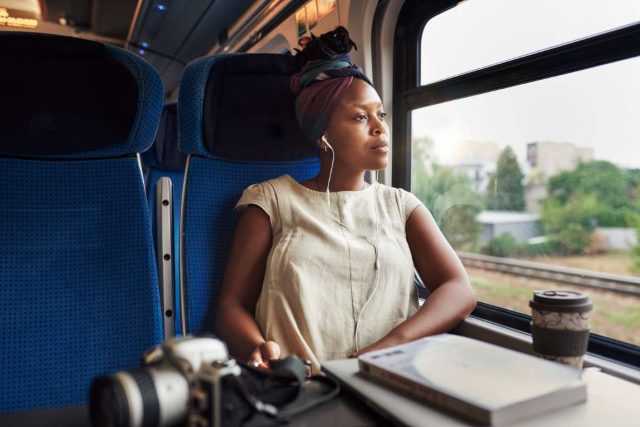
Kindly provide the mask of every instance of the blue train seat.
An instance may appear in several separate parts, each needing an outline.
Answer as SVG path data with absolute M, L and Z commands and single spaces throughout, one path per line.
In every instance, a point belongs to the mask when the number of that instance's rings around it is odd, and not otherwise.
M 0 107 L 0 321 L 0 413 L 86 404 L 90 382 L 97 375 L 138 367 L 143 351 L 161 341 L 162 329 L 156 268 L 142 175 L 136 153 L 146 150 L 152 143 L 161 113 L 163 90 L 159 75 L 144 61 L 122 49 L 82 39 L 30 33 L 0 32 L 0 81 L 4 82 Z
M 184 325 L 189 333 L 214 333 L 215 314 L 222 278 L 236 223 L 233 209 L 244 188 L 254 183 L 273 178 L 287 173 L 299 180 L 310 178 L 317 173 L 319 166 L 314 147 L 306 141 L 296 121 L 294 109 L 294 99 L 289 89 L 289 76 L 296 71 L 292 56 L 279 54 L 231 54 L 202 58 L 191 63 L 184 69 L 180 84 L 178 118 L 181 151 L 188 156 L 182 207 L 181 242 L 181 277 L 186 309 Z
M 186 156 L 179 151 L 177 121 L 177 102 L 172 102 L 164 105 L 157 134 L 152 147 L 141 155 L 141 159 L 145 178 L 145 183 L 150 209 L 154 210 L 155 202 L 155 185 L 160 178 L 169 177 L 173 186 L 174 249 L 177 253 L 179 246 L 179 235 L 180 213 L 184 173 L 186 162 Z M 179 257 L 174 255 L 174 284 L 175 306 L 179 308 Z M 180 331 L 181 318 L 180 310 L 176 310 L 175 323 L 176 331 Z M 154 243 L 158 238 L 156 232 L 155 215 L 151 215 Z

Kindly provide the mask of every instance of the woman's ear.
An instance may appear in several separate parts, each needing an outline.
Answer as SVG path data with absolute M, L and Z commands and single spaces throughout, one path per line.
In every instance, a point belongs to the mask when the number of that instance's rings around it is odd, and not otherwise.
M 325 152 L 329 149 L 333 151 L 333 148 L 329 142 L 324 134 L 320 137 L 321 142 L 320 146 Z
M 317 145 L 319 149 L 325 152 L 329 151 L 328 150 L 327 144 L 324 141 L 326 140 L 323 134 L 317 141 Z

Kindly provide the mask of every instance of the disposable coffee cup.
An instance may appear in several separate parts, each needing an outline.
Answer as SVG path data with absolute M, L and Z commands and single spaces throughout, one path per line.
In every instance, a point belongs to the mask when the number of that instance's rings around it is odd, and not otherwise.
M 534 352 L 546 359 L 573 366 L 581 370 L 585 352 L 586 353 L 589 335 L 589 319 L 593 306 L 588 296 L 578 292 L 562 290 L 547 290 L 545 291 L 535 291 L 529 304 L 532 309 L 532 332 Z

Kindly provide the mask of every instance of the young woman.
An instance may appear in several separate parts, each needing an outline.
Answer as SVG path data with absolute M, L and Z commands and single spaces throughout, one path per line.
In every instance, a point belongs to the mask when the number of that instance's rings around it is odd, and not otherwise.
M 303 65 L 301 72 L 292 77 L 298 120 L 308 139 L 318 146 L 321 166 L 317 176 L 300 184 L 288 175 L 247 187 L 236 207 L 240 218 L 225 274 L 217 315 L 217 329 L 221 338 L 226 341 L 232 354 L 257 366 L 268 366 L 268 360 L 293 354 L 312 361 L 312 371 L 318 374 L 322 361 L 348 357 L 447 331 L 469 314 L 476 305 L 475 296 L 461 262 L 440 231 L 426 207 L 410 192 L 364 181 L 365 171 L 384 169 L 388 163 L 389 133 L 381 100 L 362 70 L 351 63 L 348 54 L 353 44 L 344 28 L 338 29 L 313 40 L 296 57 Z M 432 294 L 419 309 L 414 276 L 414 266 Z

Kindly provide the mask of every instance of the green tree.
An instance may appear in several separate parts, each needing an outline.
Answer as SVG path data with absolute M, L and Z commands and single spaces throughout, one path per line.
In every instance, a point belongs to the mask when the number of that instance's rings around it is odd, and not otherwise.
M 597 196 L 593 194 L 575 193 L 565 204 L 554 198 L 549 198 L 545 200 L 542 206 L 541 221 L 545 233 L 550 234 L 560 233 L 568 224 L 576 224 L 590 232 L 594 230 L 597 224 L 596 217 L 596 213 L 599 207 L 599 202 Z
M 640 213 L 640 169 L 631 169 L 626 171 L 627 191 L 629 201 L 631 204 L 631 211 L 636 213 Z
M 636 231 L 636 236 L 638 240 L 636 244 L 631 248 L 631 256 L 632 264 L 631 269 L 635 274 L 640 274 L 640 214 L 634 213 L 628 213 L 628 222 L 633 225 Z
M 517 158 L 511 147 L 507 146 L 500 154 L 497 165 L 496 172 L 490 176 L 489 182 L 486 195 L 486 203 L 487 209 L 494 210 L 525 211 L 525 206 L 524 187 L 523 183 L 524 175 L 518 163 Z
M 429 209 L 438 225 L 452 246 L 457 249 L 473 249 L 476 245 L 481 229 L 475 218 L 482 209 L 481 199 L 474 192 L 472 182 L 466 175 L 457 173 L 452 168 L 435 163 L 433 159 L 433 141 L 428 138 L 424 138 L 413 142 L 412 177 L 412 191 Z
M 640 179 L 636 171 L 626 171 L 607 161 L 594 161 L 579 164 L 575 170 L 563 172 L 550 178 L 548 186 L 549 199 L 553 199 L 563 205 L 568 203 L 577 194 L 594 195 L 598 202 L 593 208 L 592 215 L 593 219 L 597 225 L 607 227 L 624 227 L 632 225 L 627 222 L 627 211 L 633 211 L 640 212 L 640 207 L 637 203 L 637 194 L 636 189 Z
M 557 242 L 561 251 L 567 253 L 582 253 L 589 243 L 590 236 L 597 226 L 612 227 L 638 227 L 640 215 L 640 169 L 625 170 L 608 161 L 593 161 L 579 164 L 575 170 L 562 172 L 550 178 L 548 186 L 548 197 L 543 203 L 541 222 L 546 233 Z M 640 249 L 637 249 L 638 268 L 640 272 Z
M 542 204 L 541 221 L 544 232 L 558 241 L 558 250 L 563 253 L 570 254 L 582 254 L 589 244 L 591 234 L 597 225 L 596 214 L 599 208 L 599 201 L 594 194 L 575 193 L 565 204 L 554 198 L 549 198 Z

